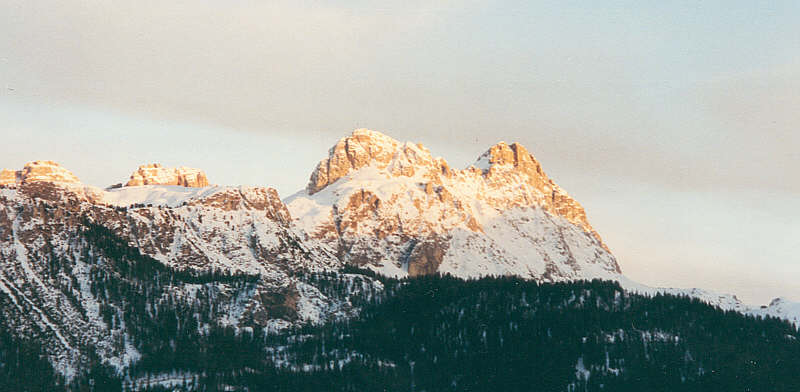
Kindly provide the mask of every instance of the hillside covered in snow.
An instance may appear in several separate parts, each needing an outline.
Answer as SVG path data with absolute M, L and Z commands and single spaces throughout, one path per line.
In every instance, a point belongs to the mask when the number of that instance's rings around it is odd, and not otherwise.
M 137 390 L 159 385 L 168 389 L 202 381 L 210 389 L 223 387 L 222 376 L 248 387 L 261 386 L 266 374 L 292 383 L 323 383 L 344 369 L 364 377 L 383 377 L 388 382 L 418 382 L 411 373 L 429 371 L 446 359 L 421 342 L 438 335 L 474 363 L 483 363 L 475 355 L 506 346 L 506 338 L 540 348 L 553 332 L 535 315 L 561 311 L 569 321 L 608 310 L 638 326 L 609 322 L 599 331 L 585 323 L 559 342 L 569 355 L 570 373 L 560 375 L 556 384 L 570 388 L 589 387 L 600 378 L 610 385 L 640 371 L 656 371 L 662 358 L 683 358 L 683 380 L 710 386 L 709 369 L 743 370 L 719 365 L 724 352 L 697 359 L 712 335 L 689 332 L 689 323 L 727 322 L 721 328 L 739 328 L 747 339 L 761 328 L 771 331 L 770 340 L 754 342 L 741 355 L 757 357 L 772 344 L 789 344 L 781 357 L 795 352 L 800 305 L 780 298 L 765 306 L 750 306 L 729 295 L 697 289 L 651 288 L 627 279 L 608 247 L 592 226 L 582 206 L 546 175 L 540 163 L 520 144 L 497 143 L 464 169 L 454 169 L 419 144 L 400 142 L 378 132 L 361 129 L 341 139 L 315 167 L 306 188 L 282 200 L 273 188 L 211 185 L 202 170 L 147 164 L 136 169 L 128 182 L 104 188 L 83 184 L 76 175 L 52 161 L 35 161 L 18 170 L 0 172 L 0 374 L 15 383 L 35 368 L 51 389 L 70 383 L 69 390 L 82 390 L 84 383 Z M 392 351 L 356 344 L 354 338 L 375 344 L 378 338 L 408 342 L 407 347 Z M 453 297 L 438 302 L 437 296 L 450 289 L 476 296 L 472 304 Z M 494 331 L 483 328 L 469 312 L 478 312 L 500 323 Z M 421 314 L 443 323 L 441 328 L 412 318 Z M 487 286 L 504 290 L 487 303 Z M 684 319 L 669 304 L 697 314 Z M 634 368 L 629 361 L 643 359 L 653 367 Z M 438 306 L 442 309 L 413 309 L 413 304 Z M 432 335 L 417 340 L 417 327 Z M 769 377 L 771 371 L 759 368 L 758 377 Z M 503 311 L 513 320 L 500 324 Z M 414 290 L 426 287 L 429 299 Z
M 313 172 L 307 188 L 284 200 L 297 224 L 313 237 L 333 247 L 342 261 L 372 269 L 391 276 L 409 276 L 437 273 L 468 277 L 513 275 L 543 281 L 554 281 L 597 278 L 612 279 L 619 277 L 620 270 L 616 260 L 589 223 L 582 207 L 548 177 L 533 156 L 521 145 L 500 143 L 487 150 L 474 164 L 463 170 L 452 169 L 443 158 L 434 158 L 424 146 L 407 142 L 402 143 L 378 132 L 360 129 L 339 141 Z

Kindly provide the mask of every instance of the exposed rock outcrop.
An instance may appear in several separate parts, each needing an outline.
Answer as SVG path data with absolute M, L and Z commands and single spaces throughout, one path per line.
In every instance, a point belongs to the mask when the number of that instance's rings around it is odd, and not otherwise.
M 288 198 L 286 202 L 293 216 L 311 235 L 336 247 L 342 261 L 360 265 L 370 265 L 389 274 L 412 275 L 446 272 L 468 276 L 492 274 L 515 274 L 543 280 L 558 280 L 590 277 L 597 273 L 615 276 L 621 273 L 615 259 L 587 219 L 584 209 L 546 175 L 538 161 L 520 144 L 498 143 L 490 148 L 472 165 L 462 170 L 452 170 L 443 158 L 434 158 L 423 145 L 400 142 L 378 132 L 359 128 L 334 145 L 316 167 L 305 190 Z
M 9 185 L 15 185 L 17 181 L 16 176 L 16 171 L 15 171 L 8 169 L 2 169 L 2 171 L 0 171 L 0 185 L 8 186 Z
M 348 137 L 340 139 L 335 146 L 330 149 L 328 157 L 320 161 L 311 176 L 307 189 L 308 193 L 312 195 L 353 171 L 369 166 L 386 170 L 393 175 L 412 176 L 419 171 L 436 168 L 446 175 L 450 170 L 446 163 L 440 159 L 433 159 L 427 149 L 420 144 L 401 143 L 381 133 L 365 129 L 357 129 Z
M 329 248 L 307 237 L 292 224 L 291 216 L 274 189 L 259 187 L 218 187 L 196 188 L 160 187 L 123 187 L 107 191 L 87 186 L 66 186 L 62 183 L 42 180 L 69 178 L 55 169 L 49 174 L 35 167 L 24 172 L 31 176 L 27 181 L 0 190 L 0 296 L 3 300 L 2 325 L 41 338 L 43 350 L 62 373 L 99 358 L 120 370 L 130 366 L 141 354 L 128 342 L 136 331 L 126 323 L 105 322 L 99 309 L 117 313 L 126 297 L 100 295 L 92 288 L 99 281 L 139 287 L 153 279 L 164 292 L 157 291 L 145 300 L 159 302 L 159 296 L 189 303 L 212 292 L 214 309 L 208 309 L 207 323 L 238 328 L 257 326 L 272 330 L 310 323 L 325 322 L 329 318 L 355 315 L 358 309 L 346 296 L 335 298 L 326 297 L 313 283 L 302 280 L 305 273 L 337 270 L 342 265 Z M 174 279 L 162 280 L 167 270 L 178 271 Z
M 170 168 L 164 167 L 157 163 L 140 166 L 131 176 L 125 186 L 158 185 L 174 185 L 188 187 L 205 187 L 210 185 L 204 172 L 199 169 L 186 167 Z
M 15 171 L 4 169 L 0 172 L 0 185 L 13 186 L 38 182 L 62 183 L 71 184 L 79 184 L 80 180 L 72 173 L 55 162 L 42 160 L 38 160 L 26 163 L 21 170 Z
M 277 222 L 285 226 L 290 225 L 292 219 L 288 210 L 281 200 L 276 190 L 272 188 L 258 187 L 223 188 L 223 189 L 205 197 L 186 201 L 189 206 L 201 206 L 215 208 L 225 211 L 232 211 L 248 209 L 259 211 L 264 211 L 264 214 L 269 220 Z
M 439 199 L 452 199 L 452 194 L 442 185 L 443 181 L 459 174 L 466 177 L 475 177 L 475 169 L 479 169 L 485 187 L 495 192 L 487 192 L 476 197 L 486 197 L 494 205 L 505 209 L 536 204 L 580 226 L 600 239 L 587 220 L 584 208 L 544 174 L 540 164 L 526 148 L 518 143 L 508 144 L 501 142 L 493 146 L 480 156 L 474 165 L 463 171 L 453 171 L 444 159 L 432 157 L 429 151 L 421 144 L 401 143 L 381 133 L 365 129 L 357 129 L 348 137 L 340 139 L 334 147 L 329 150 L 329 156 L 321 161 L 312 173 L 307 190 L 310 196 L 352 172 L 368 166 L 383 170 L 394 176 L 411 177 L 418 173 L 430 181 L 424 184 L 425 190 L 430 196 L 434 191 Z M 526 189 L 518 188 L 521 181 Z M 480 229 L 475 225 L 475 232 Z
M 577 225 L 590 233 L 600 241 L 603 247 L 607 248 L 596 231 L 592 228 L 587 219 L 585 211 L 582 206 L 545 174 L 540 164 L 525 147 L 517 143 L 509 145 L 504 142 L 500 142 L 489 149 L 480 157 L 473 166 L 482 170 L 482 174 L 488 184 L 500 197 L 491 197 L 492 204 L 502 208 L 510 208 L 534 204 L 538 205 L 554 215 L 560 216 Z M 521 187 L 517 186 L 521 181 L 525 185 Z

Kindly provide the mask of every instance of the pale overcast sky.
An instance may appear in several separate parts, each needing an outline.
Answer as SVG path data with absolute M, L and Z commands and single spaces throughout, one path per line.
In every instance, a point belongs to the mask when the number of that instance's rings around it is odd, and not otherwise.
M 646 284 L 704 288 L 733 293 L 750 302 L 763 303 L 778 295 L 800 300 L 800 45 L 799 1 L 734 1 L 638 2 L 508 1 L 366 2 L 179 1 L 0 1 L 0 167 L 17 168 L 34 159 L 56 159 L 88 184 L 102 186 L 124 181 L 138 165 L 149 162 L 202 167 L 214 183 L 275 186 L 284 197 L 305 186 L 312 169 L 336 140 L 359 126 L 379 130 L 398 139 L 420 142 L 455 166 L 465 166 L 498 140 L 521 142 L 531 150 L 551 176 L 586 207 L 589 218 L 617 256 L 626 274 Z

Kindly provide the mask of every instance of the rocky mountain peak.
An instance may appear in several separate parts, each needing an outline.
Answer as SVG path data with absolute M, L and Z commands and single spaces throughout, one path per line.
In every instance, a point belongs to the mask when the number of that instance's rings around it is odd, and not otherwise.
M 320 161 L 311 176 L 307 189 L 309 194 L 314 194 L 351 172 L 367 166 L 372 166 L 382 169 L 388 168 L 392 175 L 413 176 L 420 167 L 429 168 L 438 164 L 442 164 L 433 159 L 429 151 L 422 145 L 408 142 L 402 143 L 379 132 L 366 129 L 357 129 L 350 135 L 341 139 L 329 150 L 328 157 Z
M 588 222 L 585 211 L 581 205 L 544 173 L 541 165 L 525 147 L 518 143 L 508 144 L 504 142 L 500 142 L 489 148 L 472 166 L 480 170 L 485 181 L 490 195 L 499 195 L 499 197 L 490 196 L 492 204 L 508 207 L 535 204 L 545 209 L 552 214 L 560 216 L 577 225 L 599 240 L 602 247 L 607 249 L 606 245 L 602 242 L 599 235 Z
M 54 161 L 44 160 L 37 160 L 25 164 L 21 170 L 15 171 L 4 169 L 0 172 L 0 185 L 13 186 L 38 182 L 79 184 L 80 180 L 72 173 Z
M 614 257 L 588 222 L 584 208 L 546 175 L 538 162 L 522 144 L 500 142 L 490 148 L 472 165 L 463 170 L 451 169 L 443 158 L 434 158 L 423 145 L 398 141 L 380 133 L 367 130 L 358 130 L 339 140 L 313 172 L 307 188 L 286 200 L 290 213 L 312 237 L 322 240 L 337 249 L 343 261 L 361 265 L 367 264 L 387 274 L 409 275 L 445 272 L 463 276 L 475 276 L 483 274 L 512 274 L 546 280 L 571 279 L 589 275 L 589 270 L 610 276 L 621 273 Z
M 130 177 L 129 181 L 124 186 L 159 185 L 174 185 L 188 187 L 205 187 L 210 185 L 204 172 L 200 169 L 185 167 L 169 168 L 157 163 L 141 165 Z
M 524 172 L 530 175 L 535 175 L 542 176 L 543 172 L 539 163 L 528 151 L 525 147 L 518 143 L 507 144 L 501 141 L 488 149 L 485 153 L 481 155 L 474 165 L 488 172 L 493 167 L 513 168 Z
M 0 171 L 0 185 L 12 185 L 16 183 L 16 171 L 14 171 L 10 169 L 2 169 L 2 171 Z

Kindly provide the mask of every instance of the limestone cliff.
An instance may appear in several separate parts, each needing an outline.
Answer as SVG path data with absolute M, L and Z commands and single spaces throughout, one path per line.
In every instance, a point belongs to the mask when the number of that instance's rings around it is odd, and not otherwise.
M 79 184 L 80 180 L 75 175 L 55 162 L 42 160 L 38 160 L 26 163 L 21 170 L 15 171 L 4 169 L 0 172 L 0 185 L 13 186 L 38 182 L 64 183 L 67 184 Z
M 546 175 L 538 161 L 520 144 L 498 143 L 490 148 L 473 164 L 462 170 L 452 169 L 443 158 L 434 158 L 428 149 L 419 144 L 400 142 L 378 132 L 360 128 L 336 143 L 312 173 L 307 188 L 285 200 L 292 215 L 311 236 L 325 241 L 335 248 L 343 261 L 368 266 L 393 275 L 413 275 L 443 272 L 464 276 L 498 275 L 511 274 L 543 280 L 557 280 L 616 276 L 621 272 L 613 256 L 589 223 L 583 208 Z
M 199 169 L 186 167 L 168 168 L 157 163 L 140 166 L 130 177 L 129 181 L 124 186 L 159 185 L 172 185 L 188 187 L 205 187 L 210 185 L 204 172 Z

